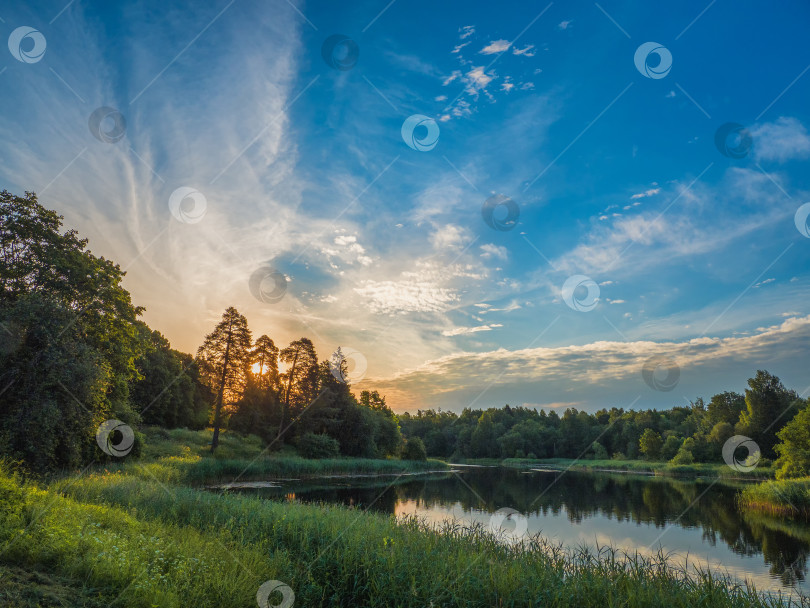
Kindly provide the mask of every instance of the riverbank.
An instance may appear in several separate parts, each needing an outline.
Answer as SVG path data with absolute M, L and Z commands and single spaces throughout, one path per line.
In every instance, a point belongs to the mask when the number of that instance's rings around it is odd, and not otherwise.
M 211 430 L 191 431 L 183 429 L 170 430 L 148 427 L 144 429 L 145 443 L 141 459 L 109 462 L 104 468 L 109 471 L 118 471 L 148 479 L 163 479 L 176 483 L 195 486 L 239 481 L 243 482 L 281 478 L 308 478 L 332 475 L 380 475 L 449 470 L 448 464 L 438 460 L 416 461 L 392 459 L 373 459 L 344 457 L 325 459 L 308 459 L 298 456 L 293 449 L 288 447 L 281 451 L 268 451 L 258 437 L 237 435 L 225 432 L 220 435 L 220 444 L 214 455 L 210 453 Z
M 622 606 L 784 606 L 783 598 L 769 603 L 765 597 L 705 573 L 691 572 L 691 577 L 663 558 L 626 557 L 604 548 L 600 553 L 562 550 L 538 536 L 522 547 L 499 543 L 484 526 L 448 524 L 435 528 L 414 519 L 400 519 L 350 508 L 269 501 L 241 495 L 212 493 L 174 483 L 171 476 L 149 479 L 123 471 L 80 474 L 45 486 L 19 480 L 5 470 L 0 475 L 0 560 L 29 572 L 47 572 L 68 587 L 93 587 L 97 594 L 132 608 L 196 606 L 255 607 L 256 590 L 267 580 L 280 580 L 294 589 L 296 606 L 491 606 L 495 605 L 604 606 L 607 598 Z
M 810 520 L 810 477 L 791 480 L 769 481 L 743 489 L 738 499 L 742 508 L 774 516 Z
M 762 466 L 748 472 L 737 471 L 723 463 L 699 463 L 688 465 L 671 465 L 666 462 L 657 462 L 634 460 L 580 460 L 556 459 L 506 459 L 502 461 L 488 461 L 470 460 L 466 463 L 493 464 L 521 468 L 541 468 L 559 470 L 577 470 L 595 472 L 628 473 L 677 477 L 740 479 L 753 480 L 772 479 L 774 474 L 772 466 Z

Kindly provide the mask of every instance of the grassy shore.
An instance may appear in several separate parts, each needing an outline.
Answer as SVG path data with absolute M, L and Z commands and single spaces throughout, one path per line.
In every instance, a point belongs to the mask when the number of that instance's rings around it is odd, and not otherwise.
M 743 489 L 739 498 L 740 503 L 744 508 L 771 515 L 801 519 L 810 519 L 810 477 L 792 480 L 768 481 Z
M 685 572 L 662 557 L 625 556 L 613 551 L 565 550 L 537 536 L 518 546 L 500 542 L 484 526 L 447 523 L 435 527 L 414 518 L 399 518 L 345 507 L 311 505 L 264 500 L 247 495 L 213 493 L 189 485 L 204 476 L 197 470 L 206 459 L 242 462 L 257 455 L 254 448 L 228 436 L 222 459 L 194 452 L 204 446 L 205 433 L 180 443 L 181 431 L 162 439 L 172 445 L 162 455 L 155 443 L 147 448 L 143 462 L 129 462 L 117 467 L 96 468 L 48 482 L 24 480 L 0 464 L 0 566 L 0 581 L 9 580 L 14 607 L 27 608 L 48 604 L 35 598 L 50 591 L 67 599 L 66 605 L 148 607 L 255 607 L 257 590 L 263 582 L 274 579 L 288 584 L 296 594 L 294 606 L 420 606 L 600 606 L 787 606 L 785 598 L 769 598 L 707 572 Z M 337 459 L 345 464 L 322 464 L 323 470 L 348 472 L 346 459 Z M 366 464 L 372 472 L 394 465 Z M 320 470 L 317 466 L 299 465 L 309 472 Z M 289 462 L 289 454 L 269 457 Z M 273 470 L 286 472 L 291 464 Z
M 636 460 L 579 460 L 554 458 L 556 459 L 506 459 L 500 463 L 505 466 L 549 468 L 563 470 L 603 471 L 616 472 L 628 472 L 641 474 L 671 476 L 676 477 L 692 477 L 742 479 L 769 479 L 773 477 L 774 471 L 771 466 L 760 466 L 749 472 L 740 472 L 735 470 L 723 463 L 697 463 L 689 465 L 672 465 L 666 462 L 656 462 Z
M 211 430 L 193 431 L 146 428 L 144 432 L 146 439 L 142 459 L 110 463 L 106 468 L 111 471 L 119 471 L 146 478 L 159 479 L 191 485 L 202 485 L 238 481 L 264 480 L 276 478 L 306 478 L 333 475 L 388 475 L 449 469 L 444 462 L 431 459 L 425 462 L 393 459 L 338 458 L 313 460 L 302 458 L 289 448 L 279 452 L 267 451 L 259 437 L 234 435 L 226 432 L 220 435 L 220 444 L 213 456 L 210 452 Z

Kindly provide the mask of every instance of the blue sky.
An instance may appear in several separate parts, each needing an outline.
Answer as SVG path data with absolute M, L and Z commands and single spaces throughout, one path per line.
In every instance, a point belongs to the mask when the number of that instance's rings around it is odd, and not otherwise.
M 114 259 L 127 269 L 126 286 L 146 309 L 145 320 L 180 348 L 192 352 L 229 304 L 245 313 L 255 333 L 267 333 L 279 343 L 309 335 L 323 359 L 339 345 L 356 350 L 356 388 L 379 388 L 396 409 L 486 407 L 508 404 L 544 407 L 668 407 L 727 389 L 740 390 L 758 368 L 767 368 L 800 392 L 808 386 L 810 242 L 793 221 L 809 195 L 810 54 L 802 43 L 810 18 L 804 3 L 683 2 L 666 7 L 615 2 L 526 3 L 330 2 L 103 3 L 75 1 L 3 7 L 0 29 L 12 41 L 0 60 L 0 188 L 34 191 L 87 238 L 94 252 Z M 663 77 L 649 78 L 633 63 L 637 48 L 650 41 L 667 50 L 673 63 Z M 402 123 L 415 114 L 426 116 L 439 139 L 431 150 L 414 150 L 403 140 Z M 482 218 L 482 206 L 493 196 L 512 199 L 520 215 L 510 230 L 493 229 Z M 282 299 L 263 303 L 250 292 L 250 277 L 262 267 L 272 267 L 286 286 Z M 337 33 L 355 42 L 356 63 L 341 71 L 324 60 L 323 43 Z M 714 133 L 726 123 L 738 124 L 750 143 L 735 159 L 720 153 Z M 87 121 L 99 106 L 108 117 L 95 138 Z M 654 52 L 640 67 L 662 72 Z M 103 142 L 117 116 L 120 138 Z M 346 43 L 327 56 L 342 61 Z M 573 276 L 577 290 L 562 289 Z

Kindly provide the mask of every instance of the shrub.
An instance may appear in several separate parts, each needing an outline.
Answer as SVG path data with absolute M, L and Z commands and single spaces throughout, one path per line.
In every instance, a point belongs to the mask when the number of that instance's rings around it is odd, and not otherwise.
M 402 459 L 406 460 L 427 461 L 427 456 L 424 444 L 419 437 L 412 437 L 407 440 L 402 455 Z
M 694 463 L 694 457 L 691 451 L 681 446 L 676 455 L 669 462 L 669 464 L 676 465 L 686 465 Z
M 311 433 L 303 434 L 298 440 L 297 445 L 297 451 L 302 457 L 314 459 L 331 458 L 336 457 L 339 453 L 340 446 L 337 440 L 326 435 Z

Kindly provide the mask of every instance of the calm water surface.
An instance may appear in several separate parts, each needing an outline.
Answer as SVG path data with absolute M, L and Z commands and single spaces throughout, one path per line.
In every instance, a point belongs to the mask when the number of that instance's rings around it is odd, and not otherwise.
M 539 533 L 568 547 L 610 545 L 632 553 L 653 554 L 661 548 L 677 562 L 705 566 L 754 583 L 758 589 L 810 595 L 810 585 L 806 580 L 810 538 L 810 525 L 738 511 L 734 497 L 742 485 L 703 481 L 597 473 L 518 470 L 504 467 L 462 468 L 457 473 L 409 478 L 340 478 L 315 481 L 281 481 L 278 488 L 244 489 L 272 499 L 335 503 L 397 515 L 415 514 L 435 522 L 452 519 L 489 524 L 491 514 L 501 508 L 513 508 L 528 517 L 529 533 Z

